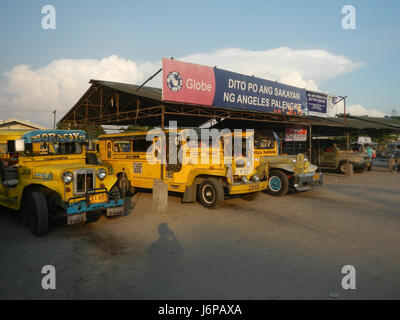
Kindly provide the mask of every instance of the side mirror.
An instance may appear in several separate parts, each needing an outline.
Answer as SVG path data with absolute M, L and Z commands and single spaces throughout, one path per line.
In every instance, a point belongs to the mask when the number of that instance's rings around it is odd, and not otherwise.
M 23 139 L 20 139 L 16 140 L 8 140 L 7 143 L 8 153 L 24 152 L 25 150 L 25 142 Z

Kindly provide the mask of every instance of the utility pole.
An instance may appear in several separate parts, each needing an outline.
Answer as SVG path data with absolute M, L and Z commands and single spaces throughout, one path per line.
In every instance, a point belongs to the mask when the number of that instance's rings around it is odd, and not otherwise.
M 56 110 L 53 111 L 54 116 L 53 123 L 53 128 L 55 131 L 56 127 Z

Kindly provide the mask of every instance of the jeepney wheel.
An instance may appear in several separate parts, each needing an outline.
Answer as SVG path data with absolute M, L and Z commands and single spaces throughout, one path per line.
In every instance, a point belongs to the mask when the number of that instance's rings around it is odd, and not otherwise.
M 372 165 L 368 167 L 367 170 L 367 171 L 371 171 L 372 169 Z
M 241 197 L 242 199 L 247 201 L 251 201 L 255 200 L 258 196 L 259 195 L 259 191 L 257 192 L 255 192 L 241 195 Z
M 205 207 L 210 209 L 214 209 L 220 207 L 224 200 L 224 190 L 222 184 L 217 179 L 213 178 L 206 178 L 200 185 L 198 194 L 200 203 Z
M 135 190 L 131 185 L 129 180 L 128 179 L 126 174 L 125 173 L 123 174 L 119 174 L 118 177 L 117 185 L 118 187 L 121 192 L 124 190 L 125 190 L 127 195 L 133 195 Z
M 42 236 L 47 232 L 48 228 L 48 208 L 46 199 L 44 194 L 39 192 L 32 192 L 28 197 L 28 203 L 30 207 L 29 221 L 29 225 L 32 233 L 36 236 Z
M 289 189 L 289 182 L 288 178 L 284 172 L 278 170 L 274 170 L 270 172 L 267 191 L 270 195 L 279 196 L 281 196 L 286 195 Z
M 361 168 L 359 169 L 355 169 L 353 170 L 357 173 L 363 173 L 365 170 L 365 168 Z

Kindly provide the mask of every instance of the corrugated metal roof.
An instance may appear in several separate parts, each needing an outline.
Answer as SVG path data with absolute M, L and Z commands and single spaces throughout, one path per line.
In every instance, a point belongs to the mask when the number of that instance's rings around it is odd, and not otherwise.
M 153 87 L 143 86 L 140 90 L 136 90 L 141 86 L 131 84 L 114 82 L 101 80 L 96 80 L 92 79 L 89 83 L 94 84 L 99 84 L 106 87 L 126 93 L 154 100 L 161 102 L 162 100 L 162 89 Z

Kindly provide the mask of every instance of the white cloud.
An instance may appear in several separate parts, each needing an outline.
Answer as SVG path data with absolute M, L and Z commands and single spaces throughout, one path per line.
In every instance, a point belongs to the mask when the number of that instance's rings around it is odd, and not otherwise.
M 86 90 L 90 79 L 99 79 L 137 84 L 141 83 L 161 67 L 161 61 L 133 61 L 113 55 L 99 60 L 93 59 L 58 59 L 41 68 L 35 69 L 28 65 L 21 64 L 5 72 L 5 85 L 0 90 L 0 118 L 17 117 L 38 122 L 49 127 L 53 121 L 51 111 L 56 109 L 60 112 L 64 112 L 70 109 L 73 105 Z M 241 73 L 278 81 L 296 86 L 317 90 L 320 82 L 355 70 L 363 65 L 359 62 L 354 62 L 340 55 L 335 55 L 324 50 L 296 50 L 284 47 L 262 51 L 254 51 L 239 49 L 224 49 L 209 53 L 194 54 L 176 58 L 180 60 L 213 66 Z M 161 77 L 158 76 L 147 84 L 161 88 Z M 26 112 L 29 108 L 33 112 Z
M 367 109 L 361 105 L 359 104 L 354 105 L 346 106 L 346 112 L 349 113 L 354 116 L 362 116 L 367 115 L 371 117 L 384 117 L 385 115 L 384 113 L 376 109 Z

